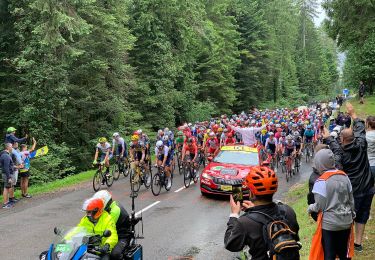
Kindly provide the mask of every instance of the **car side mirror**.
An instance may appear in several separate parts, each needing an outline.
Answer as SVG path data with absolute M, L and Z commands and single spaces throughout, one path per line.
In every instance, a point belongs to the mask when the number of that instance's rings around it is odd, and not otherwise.
M 59 235 L 61 234 L 61 230 L 59 228 L 55 227 L 54 228 L 54 234 Z
M 213 156 L 212 158 L 211 156 L 206 159 L 210 162 L 213 160 Z
M 103 233 L 103 237 L 110 237 L 111 235 L 111 231 L 109 230 L 105 230 Z

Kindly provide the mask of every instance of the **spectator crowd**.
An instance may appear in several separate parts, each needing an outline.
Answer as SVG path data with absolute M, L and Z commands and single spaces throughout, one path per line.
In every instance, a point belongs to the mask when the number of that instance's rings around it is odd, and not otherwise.
M 19 184 L 21 191 L 21 196 L 24 198 L 32 198 L 28 193 L 30 171 L 30 159 L 35 155 L 34 151 L 36 146 L 36 140 L 32 137 L 32 147 L 29 149 L 26 143 L 28 136 L 21 138 L 16 137 L 16 129 L 13 127 L 8 127 L 4 143 L 4 150 L 0 152 L 0 167 L 3 192 L 3 203 L 2 208 L 6 209 L 8 208 L 12 208 L 18 200 L 14 194 L 14 190 L 19 178 L 20 180 Z

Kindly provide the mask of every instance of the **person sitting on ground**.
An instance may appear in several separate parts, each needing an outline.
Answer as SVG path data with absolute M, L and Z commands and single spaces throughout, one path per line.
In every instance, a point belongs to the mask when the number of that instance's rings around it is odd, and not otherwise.
M 322 246 L 324 254 L 324 259 L 329 260 L 335 260 L 337 255 L 342 260 L 350 259 L 352 256 L 348 254 L 349 250 L 348 246 L 352 246 L 354 251 L 354 244 L 350 245 L 348 242 L 350 238 L 352 223 L 355 216 L 354 209 L 354 201 L 351 183 L 347 175 L 342 171 L 337 170 L 335 167 L 334 153 L 329 149 L 322 149 L 315 154 L 314 161 L 314 166 L 320 176 L 315 182 L 312 191 L 314 195 L 314 203 L 308 206 L 308 213 L 319 213 L 322 219 L 318 223 L 318 229 L 322 229 L 322 236 L 317 239 L 321 241 L 321 245 L 312 244 L 311 252 L 318 251 L 316 247 Z
M 123 255 L 126 248 L 129 245 L 131 237 L 132 237 L 131 224 L 128 212 L 125 209 L 118 201 L 114 201 L 111 193 L 106 190 L 101 190 L 94 194 L 93 198 L 98 198 L 104 200 L 104 210 L 109 213 L 115 223 L 118 237 L 118 243 L 114 247 L 111 253 L 111 260 L 119 260 L 123 259 Z
M 364 121 L 358 118 L 351 103 L 346 103 L 347 111 L 353 121 L 353 127 L 345 129 L 340 133 L 340 142 L 329 135 L 328 131 L 325 131 L 324 142 L 329 145 L 335 156 L 336 166 L 347 174 L 351 182 L 353 189 L 353 193 L 355 204 L 356 217 L 355 222 L 355 250 L 360 252 L 363 251 L 362 242 L 365 226 L 369 218 L 370 214 L 372 200 L 375 192 L 374 185 L 374 178 L 370 171 L 370 166 L 367 154 L 367 146 L 365 126 Z
M 15 136 L 16 130 L 17 129 L 13 127 L 9 127 L 7 130 L 7 132 L 4 143 L 11 143 L 12 145 L 16 142 L 18 143 L 22 143 L 26 141 L 28 136 L 26 133 L 26 136 L 23 138 L 18 138 Z
M 21 147 L 21 154 L 22 162 L 24 167 L 20 170 L 21 183 L 20 184 L 22 197 L 27 198 L 31 198 L 32 196 L 28 194 L 28 188 L 30 172 L 30 160 L 35 157 L 36 140 L 33 137 L 33 142 L 32 146 L 30 150 L 28 150 L 28 146 L 26 144 L 22 144 Z
M 298 235 L 299 227 L 294 210 L 286 204 L 276 203 L 273 202 L 273 195 L 277 192 L 278 180 L 276 174 L 267 167 L 254 167 L 247 176 L 245 183 L 249 189 L 250 195 L 250 200 L 244 200 L 241 205 L 240 201 L 235 202 L 232 195 L 230 195 L 231 214 L 228 222 L 224 240 L 225 247 L 228 251 L 237 252 L 243 250 L 245 246 L 249 246 L 249 252 L 252 260 L 268 260 L 273 258 L 267 254 L 269 250 L 265 240 L 264 233 L 263 224 L 256 220 L 259 215 L 265 215 L 275 219 L 281 215 L 283 222 L 287 223 L 290 229 L 294 234 L 293 239 L 299 240 Z M 299 259 L 299 252 L 289 252 L 286 259 L 293 260 Z M 241 210 L 241 206 L 245 213 L 239 217 Z
M 7 143 L 5 144 L 5 148 L 0 154 L 0 168 L 2 175 L 2 179 L 4 184 L 3 197 L 3 204 L 2 208 L 11 208 L 13 205 L 13 203 L 9 201 L 9 197 L 15 182 L 14 175 L 14 165 L 11 157 L 12 149 L 12 145 L 11 143 Z

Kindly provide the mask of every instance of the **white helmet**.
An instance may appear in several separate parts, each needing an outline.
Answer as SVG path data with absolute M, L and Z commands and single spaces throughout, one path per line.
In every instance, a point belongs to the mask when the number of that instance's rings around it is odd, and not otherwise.
M 117 132 L 116 131 L 113 135 L 114 138 L 119 137 L 121 135 Z
M 156 147 L 159 148 L 163 146 L 163 144 L 164 146 L 163 141 L 160 140 L 156 142 Z
M 93 198 L 99 198 L 103 200 L 104 202 L 104 207 L 105 209 L 108 203 L 112 198 L 112 196 L 110 192 L 106 190 L 102 190 L 97 192 L 93 195 L 92 199 Z
M 162 139 L 165 141 L 168 141 L 169 140 L 169 136 L 168 135 L 164 135 Z
M 142 129 L 139 129 L 138 131 L 137 129 L 137 133 L 140 135 L 142 135 Z

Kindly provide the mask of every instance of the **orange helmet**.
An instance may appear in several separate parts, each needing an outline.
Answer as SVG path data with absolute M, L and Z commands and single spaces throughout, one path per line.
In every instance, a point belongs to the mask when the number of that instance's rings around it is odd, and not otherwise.
M 270 168 L 262 166 L 256 166 L 251 169 L 244 182 L 244 183 L 250 190 L 255 196 L 268 195 L 274 194 L 277 190 L 278 184 L 278 180 L 276 174 Z
M 88 217 L 90 221 L 95 222 L 96 222 L 98 218 L 102 215 L 104 207 L 104 203 L 103 199 L 99 198 L 90 198 L 85 201 L 82 207 L 82 210 L 86 212 L 86 216 Z

